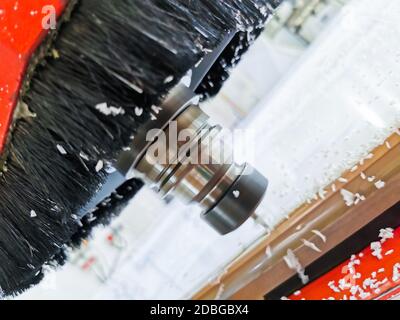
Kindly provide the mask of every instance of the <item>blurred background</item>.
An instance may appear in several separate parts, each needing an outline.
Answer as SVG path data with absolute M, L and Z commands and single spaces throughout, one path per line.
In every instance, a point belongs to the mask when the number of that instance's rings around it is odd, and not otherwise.
M 323 189 L 387 138 L 400 123 L 400 107 L 397 93 L 400 85 L 400 52 L 391 44 L 398 43 L 399 26 L 394 26 L 400 12 L 398 1 L 382 0 L 378 11 L 375 0 L 286 0 L 280 7 L 275 16 L 271 18 L 263 33 L 232 74 L 219 96 L 204 104 L 203 108 L 218 122 L 228 128 L 250 129 L 255 132 L 256 146 L 253 164 L 271 180 L 268 193 L 258 212 L 268 229 L 250 220 L 235 232 L 224 237 L 220 236 L 202 222 L 197 208 L 185 206 L 176 201 L 165 201 L 145 186 L 121 215 L 110 226 L 97 229 L 92 237 L 78 250 L 70 252 L 70 262 L 58 271 L 49 270 L 44 282 L 23 294 L 17 299 L 170 299 L 189 298 L 206 283 L 214 281 L 229 263 L 290 214 L 298 206 L 317 197 Z

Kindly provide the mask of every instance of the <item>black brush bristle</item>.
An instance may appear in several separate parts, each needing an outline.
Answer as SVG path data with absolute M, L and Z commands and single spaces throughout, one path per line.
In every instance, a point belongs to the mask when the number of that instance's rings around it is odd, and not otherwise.
M 231 0 L 227 1 L 205 0 L 192 1 L 182 0 L 80 0 L 74 9 L 70 20 L 61 27 L 53 48 L 59 53 L 59 59 L 48 57 L 37 69 L 30 82 L 30 88 L 22 99 L 36 116 L 17 121 L 8 150 L 7 171 L 0 177 L 0 289 L 6 295 L 14 294 L 41 280 L 43 264 L 62 264 L 65 258 L 64 248 L 68 245 L 79 245 L 80 239 L 88 236 L 89 230 L 97 223 L 107 223 L 141 187 L 141 182 L 136 180 L 128 181 L 106 203 L 81 221 L 76 220 L 76 213 L 86 204 L 107 175 L 106 171 L 96 172 L 95 167 L 99 160 L 113 164 L 122 149 L 129 144 L 137 128 L 149 118 L 151 106 L 157 103 L 204 54 L 205 49 L 214 49 L 226 33 L 233 30 L 240 31 L 232 44 L 224 53 L 202 85 L 200 91 L 204 96 L 215 95 L 228 75 L 227 70 L 237 63 L 240 56 L 248 47 L 279 0 Z M 105 115 L 95 107 L 102 103 L 124 110 L 120 115 Z M 138 109 L 145 111 L 139 117 Z

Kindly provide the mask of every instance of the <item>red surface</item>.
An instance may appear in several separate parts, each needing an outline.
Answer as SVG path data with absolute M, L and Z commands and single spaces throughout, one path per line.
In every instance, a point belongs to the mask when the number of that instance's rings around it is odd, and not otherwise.
M 386 240 L 382 245 L 382 259 L 373 256 L 370 247 L 355 255 L 350 259 L 308 285 L 298 292 L 289 297 L 289 299 L 296 300 L 312 300 L 331 299 L 340 300 L 354 298 L 358 300 L 387 299 L 395 295 L 399 294 L 400 278 L 394 282 L 394 266 L 400 263 L 400 228 L 395 230 L 393 239 Z M 351 287 L 360 286 L 363 291 L 367 293 L 368 297 L 360 297 L 359 293 L 353 294 L 350 290 L 350 288 L 343 290 L 339 287 L 339 280 L 344 279 Z M 374 280 L 376 288 L 370 288 L 368 285 L 364 287 L 364 282 L 368 278 Z M 341 292 L 335 292 L 328 284 L 334 282 L 334 286 Z M 350 272 L 349 264 L 354 264 L 354 271 Z M 393 250 L 393 254 L 385 255 L 385 254 Z
M 19 88 L 24 77 L 24 72 L 32 54 L 48 31 L 42 27 L 42 22 L 48 12 L 42 13 L 43 6 L 51 5 L 55 8 L 57 16 L 59 16 L 66 4 L 68 0 L 1 0 L 0 3 L 0 153 L 3 150 L 13 113 L 18 97 Z

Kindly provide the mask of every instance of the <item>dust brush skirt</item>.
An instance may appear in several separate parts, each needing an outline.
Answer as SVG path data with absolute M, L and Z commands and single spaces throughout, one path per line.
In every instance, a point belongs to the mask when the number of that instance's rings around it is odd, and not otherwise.
M 198 92 L 205 98 L 216 94 L 227 76 L 229 68 L 237 64 L 241 56 L 256 38 L 271 11 L 280 1 L 264 0 L 198 1 L 168 0 L 164 1 L 108 0 L 84 0 L 77 3 L 69 20 L 62 25 L 53 46 L 58 53 L 57 59 L 50 57 L 37 68 L 30 82 L 30 88 L 21 99 L 37 117 L 16 122 L 8 148 L 9 156 L 7 164 L 8 169 L 0 179 L 0 289 L 7 295 L 18 293 L 39 281 L 43 276 L 42 266 L 46 264 L 55 265 L 63 264 L 66 258 L 65 248 L 79 244 L 82 237 L 87 237 L 92 227 L 99 223 L 106 223 L 123 208 L 126 201 L 133 197 L 143 184 L 137 180 L 128 181 L 95 210 L 82 219 L 76 219 L 79 211 L 90 200 L 107 177 L 107 166 L 116 160 L 121 150 L 128 145 L 138 128 L 151 117 L 151 105 L 158 105 L 164 95 L 199 61 L 206 51 L 214 49 L 227 32 L 239 30 L 238 34 L 213 68 Z M 104 114 L 104 108 L 95 107 L 104 104 L 124 111 L 117 114 Z M 36 215 L 31 218 L 32 210 Z M 103 164 L 99 170 L 99 161 Z

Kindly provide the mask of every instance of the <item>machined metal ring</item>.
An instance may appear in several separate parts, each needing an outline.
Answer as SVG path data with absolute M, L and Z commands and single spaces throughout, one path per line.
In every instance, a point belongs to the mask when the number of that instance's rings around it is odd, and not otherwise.
M 186 87 L 181 85 L 173 90 L 161 106 L 161 111 L 156 120 L 150 122 L 141 128 L 132 143 L 131 150 L 125 152 L 121 157 L 117 167 L 128 176 L 137 176 L 141 178 L 163 196 L 174 195 L 187 203 L 196 203 L 203 209 L 202 218 L 221 234 L 226 234 L 236 229 L 254 214 L 255 209 L 263 197 L 267 188 L 267 180 L 257 171 L 248 164 L 239 165 L 233 162 L 233 156 L 228 157 L 228 162 L 220 161 L 220 153 L 224 147 L 211 148 L 210 144 L 219 139 L 218 134 L 221 128 L 208 123 L 209 118 L 200 108 L 192 91 Z M 174 146 L 168 142 L 173 134 L 180 135 L 186 129 L 193 133 L 188 140 L 183 142 L 178 139 Z M 155 155 L 150 151 L 160 143 L 166 144 L 160 149 L 167 161 L 159 161 L 160 154 Z M 205 162 L 194 162 L 188 161 L 195 156 Z M 216 152 L 216 156 L 210 150 Z M 162 136 L 166 141 L 161 140 Z

